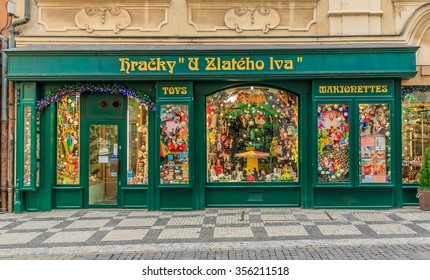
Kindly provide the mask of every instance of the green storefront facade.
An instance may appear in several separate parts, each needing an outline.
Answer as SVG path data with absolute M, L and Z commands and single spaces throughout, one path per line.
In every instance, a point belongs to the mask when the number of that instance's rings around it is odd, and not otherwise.
M 15 211 L 48 211 L 53 209 L 104 208 L 143 208 L 151 210 L 198 209 L 213 207 L 292 207 L 315 208 L 393 208 L 416 202 L 416 187 L 402 186 L 401 123 L 401 80 L 411 78 L 416 74 L 415 47 L 395 45 L 266 46 L 224 46 L 128 47 L 94 46 L 33 46 L 8 50 L 8 79 L 15 82 L 17 105 L 15 164 Z

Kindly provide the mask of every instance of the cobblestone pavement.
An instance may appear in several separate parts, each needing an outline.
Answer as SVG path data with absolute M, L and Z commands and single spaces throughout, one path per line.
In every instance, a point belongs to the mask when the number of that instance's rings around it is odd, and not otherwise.
M 304 259 L 308 260 L 333 259 L 421 259 L 430 260 L 430 212 L 424 212 L 414 208 L 383 210 L 321 210 L 290 208 L 259 208 L 241 209 L 211 209 L 181 212 L 175 211 L 116 210 L 74 210 L 0 215 L 0 259 L 112 259 L 116 260 L 127 259 L 187 259 Z

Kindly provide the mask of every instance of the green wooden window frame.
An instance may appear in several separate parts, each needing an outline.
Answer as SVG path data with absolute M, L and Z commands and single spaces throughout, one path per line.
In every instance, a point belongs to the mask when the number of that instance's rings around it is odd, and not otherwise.
M 16 188 L 19 190 L 35 190 L 39 183 L 39 170 L 38 168 L 39 162 L 37 134 L 38 134 L 37 125 L 37 118 L 38 112 L 36 108 L 36 83 L 22 83 L 17 86 L 18 104 L 17 143 L 16 151 L 17 149 L 17 171 Z

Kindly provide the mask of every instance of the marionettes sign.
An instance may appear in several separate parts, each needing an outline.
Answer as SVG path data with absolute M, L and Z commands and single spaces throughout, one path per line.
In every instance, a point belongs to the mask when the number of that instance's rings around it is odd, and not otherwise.
M 234 57 L 230 56 L 222 57 L 209 56 L 207 57 L 184 57 L 170 58 L 150 57 L 142 59 L 133 59 L 129 57 L 125 57 L 119 58 L 120 71 L 129 74 L 135 72 L 165 73 L 172 74 L 182 74 L 200 72 L 209 72 L 252 71 L 265 71 L 274 72 L 295 70 L 295 65 L 303 61 L 302 57 L 298 56 L 293 59 L 282 57 L 278 57 L 272 56 L 257 58 L 245 56 L 243 57 Z

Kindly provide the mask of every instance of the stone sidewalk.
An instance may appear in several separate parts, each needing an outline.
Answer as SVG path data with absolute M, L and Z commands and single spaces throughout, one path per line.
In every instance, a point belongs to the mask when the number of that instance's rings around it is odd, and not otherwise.
M 116 210 L 70 210 L 34 213 L 0 215 L 0 259 L 188 259 L 377 259 L 421 259 L 430 260 L 430 212 L 424 212 L 414 208 L 382 210 L 322 210 L 291 208 L 238 208 L 236 209 L 211 209 L 181 212 L 175 211 Z

